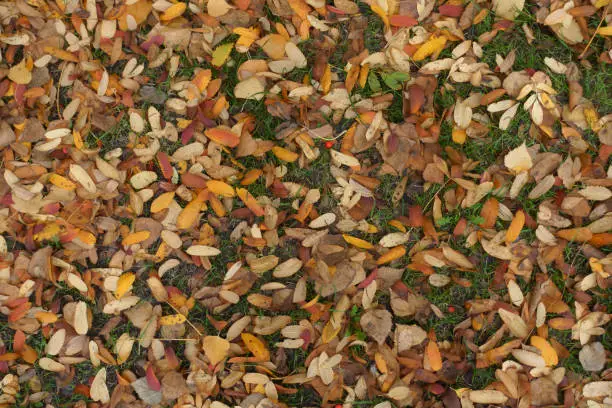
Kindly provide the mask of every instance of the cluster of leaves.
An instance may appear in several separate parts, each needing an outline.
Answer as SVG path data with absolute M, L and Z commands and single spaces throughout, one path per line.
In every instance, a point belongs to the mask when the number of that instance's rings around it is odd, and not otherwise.
M 612 221 L 612 119 L 609 100 L 589 100 L 588 95 L 611 95 L 583 77 L 599 71 L 602 87 L 610 86 L 610 0 L 541 1 L 389 0 L 200 0 L 178 1 L 13 0 L 0 3 L 0 150 L 4 177 L 0 183 L 0 407 L 29 406 L 222 408 L 226 407 L 353 406 L 397 407 L 556 406 L 604 407 L 612 405 L 612 372 L 606 368 L 609 352 Z M 551 42 L 563 52 L 545 52 Z M 525 60 L 529 46 L 541 49 Z

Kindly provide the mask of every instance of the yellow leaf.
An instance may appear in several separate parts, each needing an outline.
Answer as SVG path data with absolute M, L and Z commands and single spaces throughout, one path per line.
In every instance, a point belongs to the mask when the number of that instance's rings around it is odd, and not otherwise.
M 401 232 L 405 232 L 407 231 L 406 228 L 399 220 L 395 219 L 388 222 L 389 225 L 401 231 Z
M 127 246 L 142 242 L 149 238 L 150 234 L 150 231 L 144 230 L 128 234 L 123 240 L 122 243 L 123 246 Z
M 272 151 L 276 157 L 280 160 L 287 162 L 293 162 L 297 160 L 299 156 L 298 154 L 282 147 L 278 146 L 274 146 L 273 148 L 272 146 Z
M 76 184 L 70 180 L 64 177 L 57 174 L 51 174 L 49 178 L 49 182 L 58 187 L 64 190 L 73 190 L 76 188 Z
M 59 234 L 61 230 L 60 226 L 58 224 L 54 223 L 49 223 L 38 233 L 34 235 L 34 239 L 38 241 L 49 240 L 53 238 Z
M 58 316 L 54 313 L 50 312 L 40 311 L 35 314 L 35 318 L 41 322 L 42 323 L 47 324 L 54 323 L 58 320 Z
M 306 20 L 308 15 L 311 10 L 307 3 L 305 1 L 301 0 L 288 0 L 288 2 L 290 6 L 293 10 L 302 20 Z
M 217 195 L 220 195 L 224 197 L 234 197 L 235 193 L 234 189 L 228 184 L 224 182 L 216 180 L 208 180 L 207 183 L 207 187 L 209 191 Z
M 118 299 L 122 298 L 126 293 L 132 289 L 132 286 L 135 280 L 135 274 L 131 272 L 127 272 L 122 274 L 119 278 L 117 282 L 117 286 L 115 292 L 115 297 Z
M 186 3 L 182 2 L 178 2 L 169 7 L 160 17 L 161 22 L 162 21 L 169 21 L 180 16 L 186 11 L 187 5 Z
M 342 328 L 342 326 L 338 324 L 338 327 L 334 327 L 331 323 L 331 321 L 328 321 L 323 330 L 321 336 L 321 341 L 325 344 L 329 343 L 332 340 L 336 337 Z
M 447 41 L 446 37 L 436 37 L 432 36 L 429 40 L 422 44 L 412 57 L 413 61 L 421 61 L 428 57 L 438 53 L 443 49 Z
M 166 192 L 157 197 L 151 204 L 150 212 L 155 214 L 168 208 L 172 201 L 175 195 L 175 192 Z
M 148 0 L 141 0 L 134 3 L 128 5 L 124 13 L 122 13 L 119 19 L 119 29 L 123 31 L 128 31 L 128 16 L 132 16 L 129 19 L 134 21 L 137 25 L 141 24 L 146 20 L 152 9 L 152 3 Z
M 530 340 L 531 341 L 531 345 L 535 347 L 540 350 L 542 356 L 547 366 L 554 366 L 558 364 L 558 356 L 556 351 L 549 342 L 545 339 L 539 336 L 532 336 Z
M 321 87 L 324 94 L 326 94 L 330 91 L 331 85 L 331 67 L 328 63 L 323 74 L 320 81 Z
M 168 315 L 160 317 L 159 322 L 159 324 L 163 326 L 179 324 L 183 323 L 186 321 L 186 317 L 184 315 L 180 314 L 176 314 L 172 315 Z
M 96 242 L 96 236 L 89 232 L 85 230 L 80 230 L 77 234 L 77 238 L 81 240 L 84 243 L 88 245 L 93 246 Z
M 240 35 L 239 39 L 237 40 L 236 45 L 237 49 L 240 48 L 248 49 L 253 43 L 255 41 L 259 38 L 259 28 L 251 28 L 237 27 L 232 31 L 236 34 Z
M 206 336 L 203 341 L 203 349 L 205 354 L 210 361 L 210 363 L 214 366 L 226 358 L 229 352 L 230 344 L 227 340 L 222 338 L 218 336 Z
M 198 72 L 194 78 L 191 82 L 195 84 L 200 92 L 203 92 L 207 87 L 210 82 L 212 75 L 212 73 L 210 69 L 206 69 Z
M 612 34 L 612 26 L 608 26 L 604 27 L 600 27 L 597 31 L 598 34 L 604 36 L 611 36 Z
M 369 243 L 370 242 L 364 240 L 347 234 L 343 234 L 343 237 L 345 241 L 349 244 L 361 249 L 371 249 L 374 247 L 373 244 Z
M 186 229 L 191 227 L 196 221 L 199 215 L 203 200 L 200 196 L 198 196 L 185 206 L 186 207 L 182 210 L 177 219 L 176 225 L 178 229 Z
M 369 73 L 369 64 L 365 64 L 363 65 L 362 65 L 359 73 L 359 77 L 358 81 L 360 88 L 364 88 L 367 82 L 368 77 Z
M 232 50 L 234 46 L 234 43 L 228 43 L 217 46 L 212 54 L 212 65 L 218 67 L 224 65 Z
M 26 65 L 26 58 L 23 58 L 21 62 L 11 67 L 8 73 L 8 78 L 14 82 L 18 84 L 28 84 L 32 79 L 32 74 L 30 69 Z
M 270 360 L 270 353 L 265 344 L 257 337 L 249 333 L 242 333 L 241 337 L 244 343 L 249 350 L 257 359 L 259 361 L 265 362 Z
M 458 144 L 464 144 L 466 140 L 467 136 L 466 130 L 458 128 L 453 128 L 452 133 L 452 141 Z
M 386 27 L 389 27 L 389 21 L 388 17 L 386 13 L 377 3 L 373 2 L 372 1 L 371 7 L 372 11 L 378 15 L 384 23 Z
M 79 59 L 75 55 L 68 51 L 58 48 L 51 46 L 44 46 L 44 49 L 43 47 L 44 52 L 49 54 L 59 59 L 60 59 L 73 62 L 79 62 Z

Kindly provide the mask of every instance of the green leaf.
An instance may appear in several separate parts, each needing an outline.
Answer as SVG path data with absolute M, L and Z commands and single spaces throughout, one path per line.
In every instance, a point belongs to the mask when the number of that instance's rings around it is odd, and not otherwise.
M 400 72 L 393 72 L 391 73 L 382 73 L 381 75 L 383 80 L 388 87 L 392 89 L 397 90 L 402 87 L 402 83 L 409 79 L 410 75 L 406 73 Z
M 468 219 L 470 222 L 471 223 L 475 225 L 479 225 L 481 224 L 485 221 L 483 217 L 481 216 L 469 216 Z
M 377 77 L 375 72 L 370 72 L 368 76 L 368 83 L 370 88 L 372 92 L 379 92 L 381 89 L 381 85 Z
M 234 46 L 234 43 L 227 43 L 218 46 L 212 53 L 212 65 L 218 67 L 223 66 L 230 54 Z

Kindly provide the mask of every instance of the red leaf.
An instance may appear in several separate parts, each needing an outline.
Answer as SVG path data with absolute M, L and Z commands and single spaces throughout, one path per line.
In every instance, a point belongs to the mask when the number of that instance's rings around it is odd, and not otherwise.
M 460 17 L 463 12 L 463 8 L 462 6 L 446 4 L 441 6 L 440 6 L 438 10 L 441 15 L 451 17 Z
M 417 20 L 410 16 L 404 15 L 394 15 L 389 18 L 389 22 L 391 26 L 400 27 L 410 27 L 418 24 Z
M 158 162 L 161 169 L 163 175 L 167 180 L 171 180 L 173 175 L 173 169 L 170 163 L 168 155 L 164 152 L 158 152 L 157 155 Z
M 16 352 L 21 352 L 25 343 L 26 339 L 25 333 L 22 331 L 18 329 L 15 333 L 13 341 L 13 351 Z
M 146 377 L 149 388 L 155 391 L 160 391 L 161 389 L 161 384 L 157 377 L 156 377 L 155 373 L 153 369 L 153 365 L 149 364 L 147 367 L 146 372 Z
M 358 288 L 362 289 L 370 285 L 370 283 L 376 279 L 377 275 L 377 271 L 376 269 L 370 273 L 366 278 L 366 279 L 361 282 L 358 286 Z

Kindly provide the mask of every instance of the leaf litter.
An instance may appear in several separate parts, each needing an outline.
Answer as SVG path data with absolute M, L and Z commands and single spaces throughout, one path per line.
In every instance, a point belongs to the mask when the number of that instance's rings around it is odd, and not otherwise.
M 0 189 L 0 325 L 0 406 L 143 407 L 147 406 L 202 407 L 366 406 L 387 407 L 568 406 L 603 407 L 612 405 L 612 373 L 605 364 L 611 350 L 609 341 L 612 225 L 612 117 L 585 96 L 581 72 L 610 66 L 610 1 L 413 1 L 221 0 L 199 1 L 131 0 L 121 2 L 18 0 L 0 3 L 0 146 L 4 171 Z M 520 48 L 484 60 L 496 38 L 514 34 L 537 46 L 535 31 L 550 30 L 567 49 L 568 61 L 541 54 L 541 68 L 517 69 Z M 486 149 L 503 131 L 516 132 L 517 141 L 489 163 L 467 154 L 472 143 Z M 440 302 L 432 295 L 448 291 L 473 295 Z M 435 322 L 452 322 L 449 335 L 439 331 Z M 483 384 L 472 380 L 484 372 L 493 373 Z M 399 101 L 401 119 L 391 112 Z M 484 296 L 473 289 L 484 282 Z M 317 397 L 304 403 L 305 391 Z M 443 107 L 438 97 L 453 98 Z

